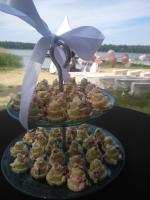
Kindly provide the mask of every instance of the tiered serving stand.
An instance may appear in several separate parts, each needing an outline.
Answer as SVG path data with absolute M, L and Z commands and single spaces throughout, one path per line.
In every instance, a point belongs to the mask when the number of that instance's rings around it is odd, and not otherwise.
M 3 154 L 1 162 L 1 167 L 3 174 L 6 179 L 13 187 L 22 192 L 28 195 L 39 198 L 48 199 L 69 199 L 76 198 L 90 194 L 102 189 L 114 180 L 120 173 L 124 165 L 125 159 L 125 152 L 123 147 L 119 140 L 110 132 L 101 128 L 103 134 L 107 136 L 111 136 L 114 141 L 119 148 L 122 155 L 122 158 L 116 166 L 110 166 L 106 165 L 109 169 L 110 176 L 101 182 L 96 184 L 94 184 L 91 180 L 91 184 L 84 190 L 80 192 L 73 192 L 68 189 L 66 185 L 58 187 L 54 186 L 50 186 L 44 181 L 38 181 L 33 179 L 29 173 L 25 173 L 20 175 L 13 173 L 9 165 L 13 160 L 10 154 L 10 147 L 12 146 L 19 140 L 23 137 L 24 133 L 20 135 L 11 142 L 6 149 Z M 80 125 L 84 123 L 88 123 L 92 120 L 98 118 L 113 108 L 115 103 L 113 96 L 104 90 L 101 90 L 102 93 L 107 96 L 108 102 L 110 103 L 111 107 L 102 112 L 100 112 L 84 119 L 83 120 L 74 122 L 75 121 L 68 120 L 58 123 L 50 123 L 47 121 L 39 121 L 35 123 L 30 123 L 29 127 L 44 127 L 50 130 L 53 127 L 57 127 L 62 128 L 63 144 L 64 151 L 66 151 L 66 135 L 65 135 L 67 127 Z M 66 56 L 66 60 L 63 67 L 67 66 L 69 62 L 71 57 L 71 53 L 69 47 L 59 38 L 55 38 L 54 42 L 50 49 L 51 58 L 56 66 L 58 71 L 59 81 L 59 86 L 61 91 L 63 91 L 63 82 L 62 71 L 55 57 L 55 48 L 59 46 L 64 52 Z M 14 111 L 11 105 L 11 100 L 8 104 L 7 109 L 8 114 L 15 119 L 19 120 L 19 113 Z M 98 127 L 90 125 L 92 132 Z

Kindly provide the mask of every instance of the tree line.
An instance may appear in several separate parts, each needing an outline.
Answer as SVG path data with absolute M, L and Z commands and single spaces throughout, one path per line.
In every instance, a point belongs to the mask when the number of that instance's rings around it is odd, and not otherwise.
M 0 47 L 2 47 L 8 49 L 33 49 L 35 44 L 34 43 L 30 43 L 16 42 L 4 41 L 0 41 Z
M 99 50 L 100 51 L 106 52 L 111 49 L 112 49 L 117 52 L 127 52 L 144 53 L 150 53 L 150 45 L 118 45 L 108 44 L 104 44 L 103 46 L 102 44 Z M 33 49 L 35 44 L 33 43 L 14 42 L 6 41 L 0 41 L 0 47 L 11 49 Z
M 101 46 L 99 50 L 102 51 L 106 52 L 111 49 L 112 49 L 117 52 L 127 52 L 142 53 L 150 53 L 150 45 L 115 45 L 109 44 L 105 44 Z

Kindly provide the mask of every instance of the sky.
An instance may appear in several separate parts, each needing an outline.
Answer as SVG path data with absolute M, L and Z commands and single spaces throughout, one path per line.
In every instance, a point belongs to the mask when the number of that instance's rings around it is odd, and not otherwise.
M 34 0 L 37 9 L 41 17 L 47 24 L 52 32 L 55 33 L 59 28 L 65 16 L 68 16 L 69 22 L 71 28 L 75 28 L 81 26 L 93 26 L 99 29 L 103 33 L 105 37 L 104 44 L 111 44 L 144 45 L 150 45 L 150 0 L 98 0 Z M 16 17 L 0 12 L 0 41 L 11 41 L 32 42 L 36 42 L 40 39 L 41 35 L 32 27 Z

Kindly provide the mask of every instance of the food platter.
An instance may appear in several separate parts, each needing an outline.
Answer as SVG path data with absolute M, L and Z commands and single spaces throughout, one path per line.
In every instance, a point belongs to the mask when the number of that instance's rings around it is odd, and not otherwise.
M 74 192 L 68 189 L 66 185 L 66 184 L 62 186 L 59 187 L 55 186 L 49 186 L 46 182 L 45 180 L 39 181 L 38 181 L 34 179 L 30 176 L 30 172 L 28 170 L 26 173 L 22 174 L 19 175 L 12 172 L 10 166 L 11 161 L 12 163 L 12 158 L 10 155 L 10 147 L 12 146 L 19 140 L 23 137 L 24 133 L 20 135 L 11 142 L 7 147 L 3 154 L 1 162 L 1 166 L 2 172 L 7 181 L 16 189 L 28 195 L 39 198 L 46 199 L 69 199 L 76 198 L 88 195 L 101 190 L 102 189 L 112 182 L 115 178 L 117 178 L 121 171 L 122 171 L 125 161 L 125 152 L 123 147 L 121 143 L 113 134 L 108 131 L 101 128 L 101 129 L 105 136 L 110 136 L 118 147 L 119 147 L 122 157 L 122 158 L 118 163 L 118 164 L 114 166 L 110 166 L 110 165 L 105 163 L 105 164 L 109 171 L 109 176 L 104 180 L 99 183 L 93 184 L 94 183 L 90 180 L 90 185 L 87 187 L 82 191 L 78 192 Z M 90 129 L 94 130 L 98 127 L 90 125 Z
M 80 84 L 77 84 L 75 78 L 71 78 L 65 81 L 63 75 L 63 68 L 67 67 L 71 58 L 71 52 L 69 46 L 57 36 L 50 48 L 51 58 L 55 65 L 58 71 L 58 80 L 54 81 L 51 86 L 45 78 L 35 86 L 36 83 L 30 87 L 35 87 L 31 100 L 30 105 L 26 99 L 28 89 L 22 91 L 23 97 L 19 94 L 8 103 L 7 108 L 8 114 L 14 119 L 19 120 L 19 114 L 28 113 L 21 122 L 28 117 L 28 127 L 37 129 L 28 130 L 20 135 L 11 142 L 3 153 L 1 164 L 2 173 L 6 179 L 15 189 L 33 197 L 45 199 L 69 199 L 83 197 L 98 191 L 104 188 L 116 178 L 117 178 L 123 168 L 125 161 L 125 151 L 120 141 L 110 132 L 95 126 L 84 124 L 103 115 L 114 107 L 115 101 L 114 97 L 106 91 L 89 82 L 87 79 L 83 79 Z M 60 66 L 54 52 L 57 46 L 62 48 L 66 56 L 66 60 L 63 66 Z M 41 131 L 41 127 L 44 127 L 43 131 Z M 71 128 L 70 132 L 67 128 Z M 73 127 L 76 129 L 74 132 Z
M 107 103 L 110 105 L 105 109 L 104 109 L 101 111 L 94 113 L 87 117 L 83 119 L 75 121 L 70 120 L 66 120 L 61 122 L 54 123 L 56 122 L 50 122 L 46 120 L 41 120 L 35 121 L 29 120 L 29 127 L 38 127 L 36 126 L 45 127 L 66 127 L 70 126 L 79 125 L 83 123 L 87 123 L 94 119 L 95 119 L 110 111 L 114 107 L 115 103 L 115 99 L 111 94 L 106 91 L 102 89 L 100 89 L 100 91 L 103 95 L 107 97 Z M 7 106 L 7 111 L 9 115 L 13 118 L 17 120 L 19 120 L 19 112 L 15 111 L 13 108 L 12 104 L 12 100 L 11 99 Z

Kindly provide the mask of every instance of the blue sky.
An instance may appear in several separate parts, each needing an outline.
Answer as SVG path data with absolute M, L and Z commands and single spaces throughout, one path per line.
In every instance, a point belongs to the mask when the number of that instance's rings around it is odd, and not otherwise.
M 34 0 L 35 4 L 40 15 L 46 22 L 52 32 L 56 32 L 63 20 L 66 14 L 68 17 L 71 28 L 75 28 L 79 26 L 88 25 L 93 26 L 99 29 L 105 35 L 105 39 L 103 43 L 108 44 L 133 44 L 150 45 L 150 0 L 106 0 L 42 0 Z M 17 18 L 0 12 L 0 41 L 13 41 L 32 42 L 36 42 L 41 36 L 31 27 L 24 22 Z

